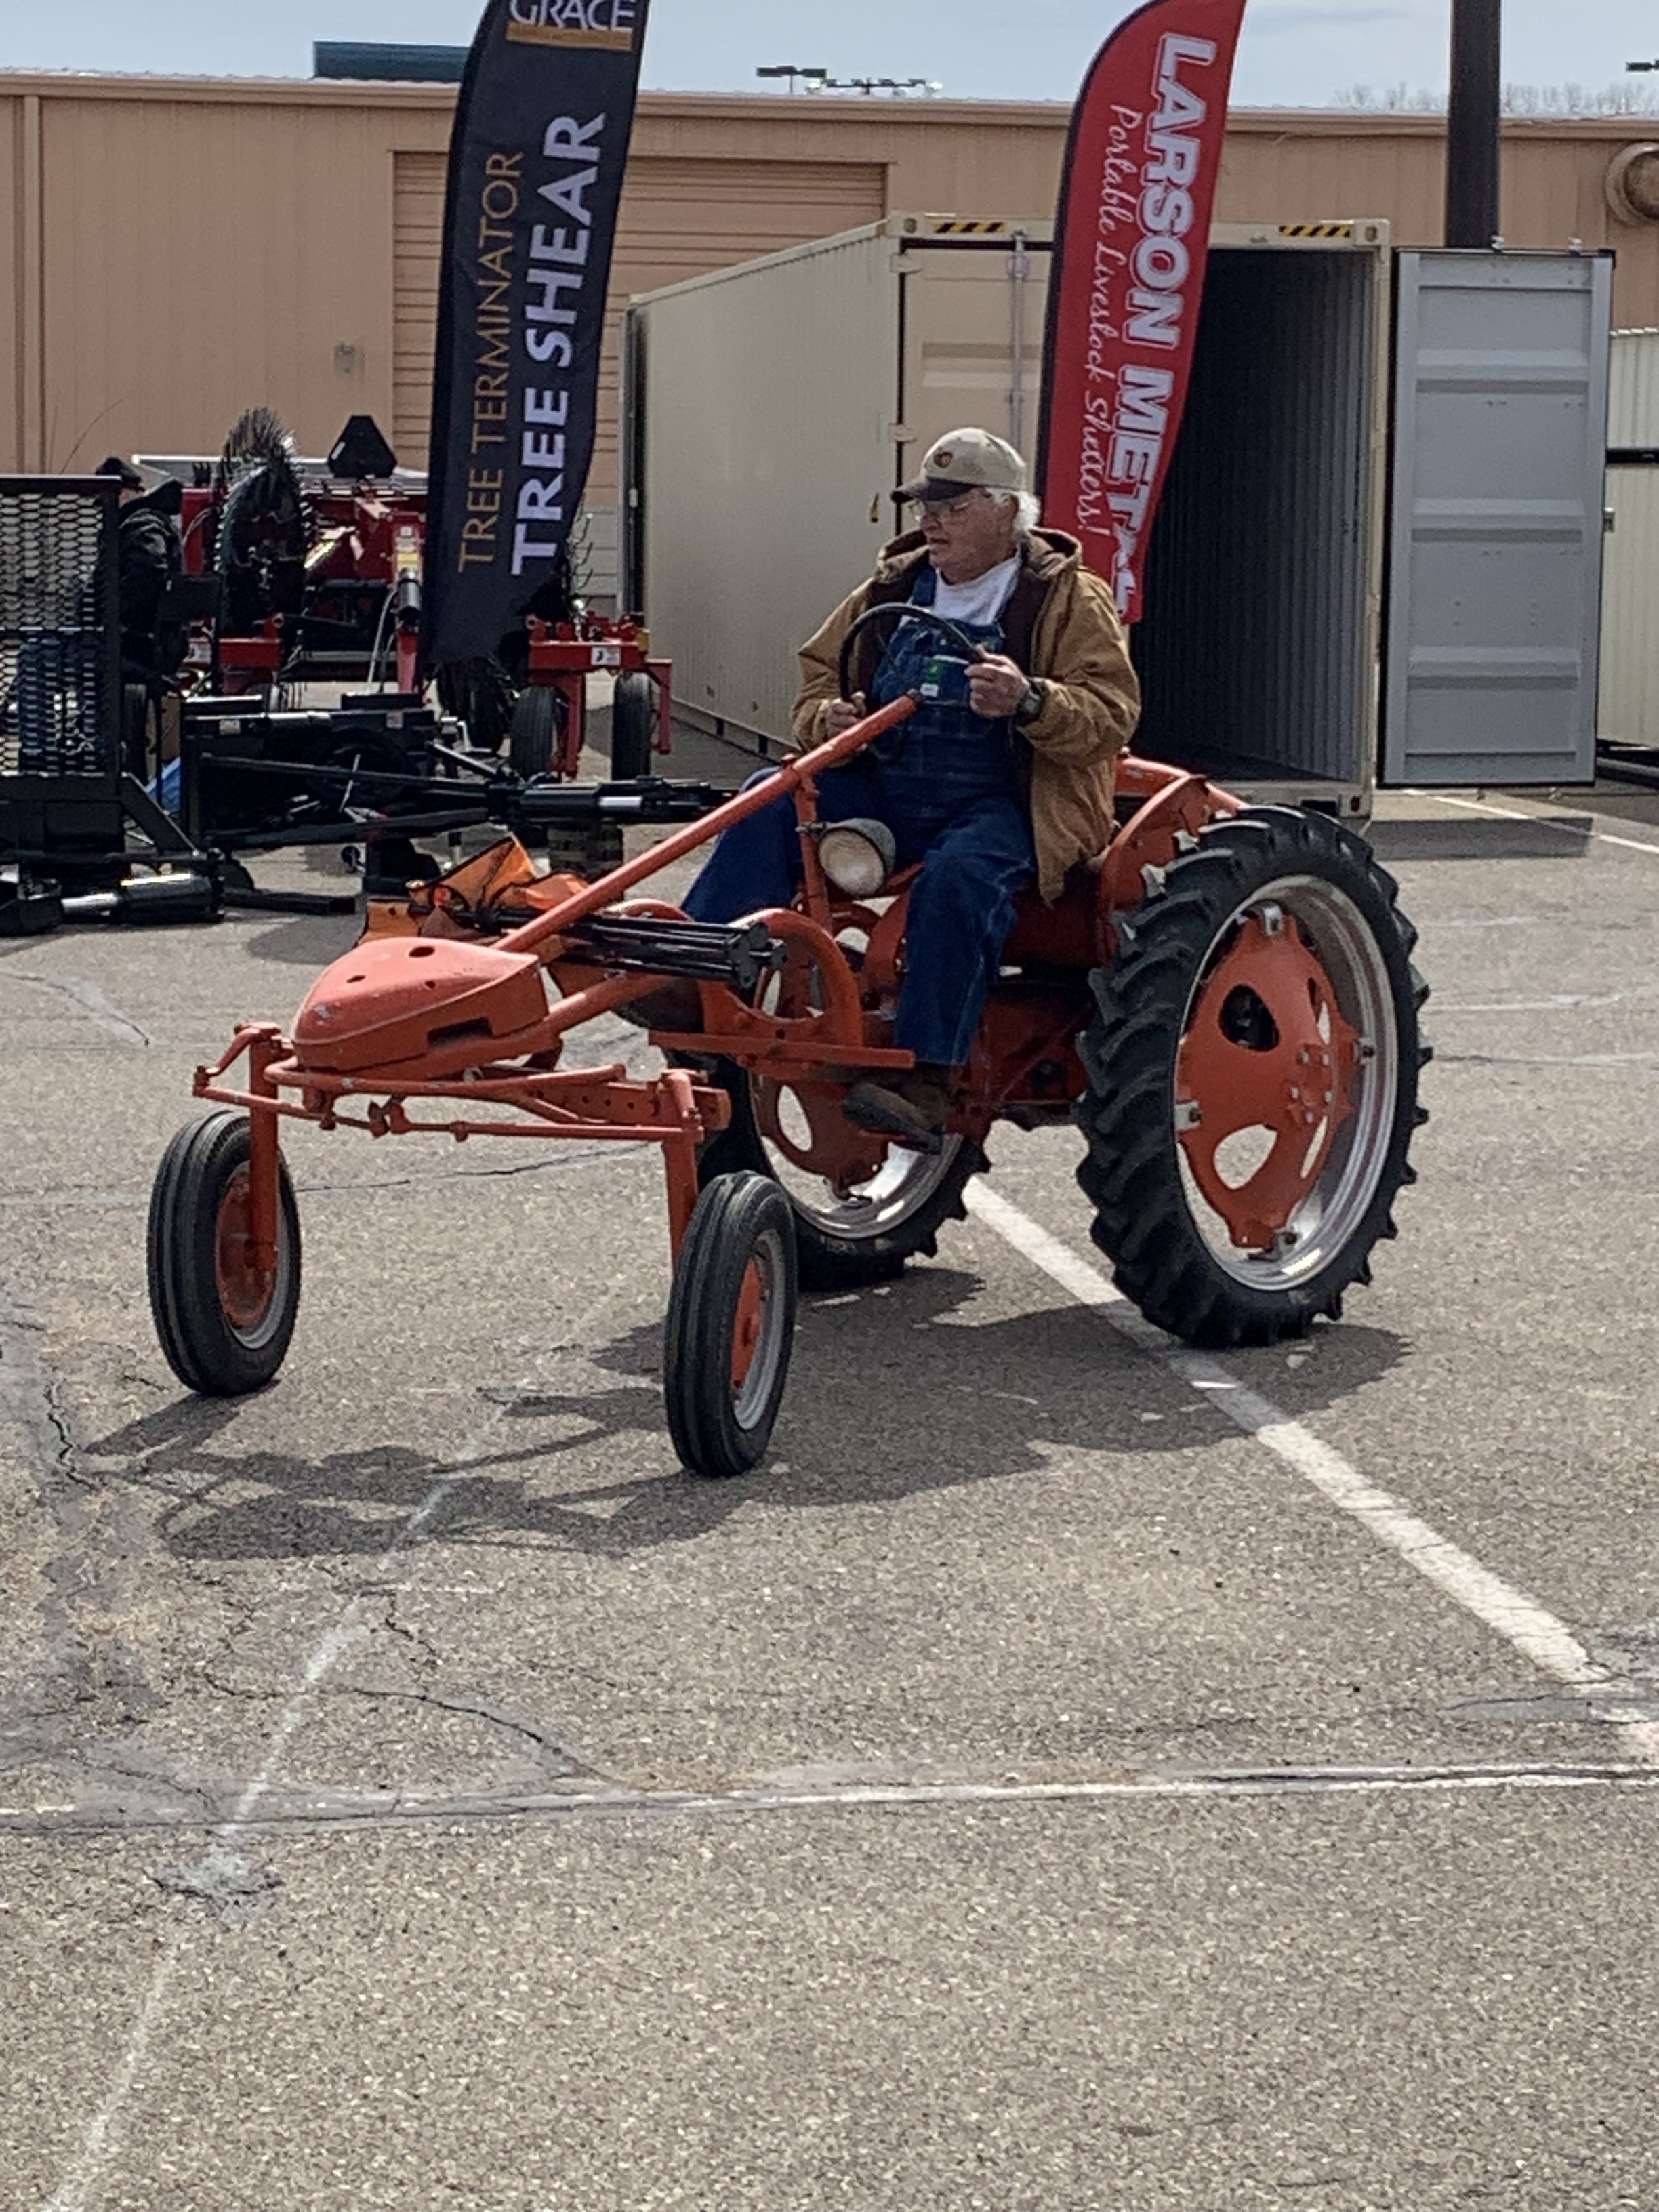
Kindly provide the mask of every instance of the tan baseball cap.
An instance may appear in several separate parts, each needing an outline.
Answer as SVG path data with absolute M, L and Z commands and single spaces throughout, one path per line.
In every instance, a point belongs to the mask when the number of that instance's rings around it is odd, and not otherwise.
M 947 433 L 931 446 L 925 455 L 921 475 L 899 488 L 896 496 L 906 501 L 931 501 L 949 499 L 974 488 L 1022 493 L 1027 489 L 1027 471 L 1022 457 L 1012 445 L 980 428 L 966 427 Z

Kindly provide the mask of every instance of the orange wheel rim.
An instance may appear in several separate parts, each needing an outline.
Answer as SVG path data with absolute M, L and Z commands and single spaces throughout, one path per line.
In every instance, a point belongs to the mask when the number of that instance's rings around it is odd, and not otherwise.
M 276 1294 L 277 1274 L 276 1264 L 262 1268 L 256 1261 L 257 1246 L 252 1233 L 250 1176 L 245 1165 L 234 1172 L 222 1195 L 216 1232 L 216 1280 L 221 1307 L 232 1326 L 244 1334 L 258 1328 L 267 1317 Z
M 732 1385 L 734 1397 L 742 1392 L 751 1370 L 762 1336 L 764 1304 L 764 1286 L 759 1262 L 752 1259 L 747 1267 L 740 1289 L 733 1328 L 732 1351 Z
M 1232 943 L 1201 984 L 1176 1061 L 1176 1106 L 1179 1139 L 1200 1191 L 1241 1250 L 1272 1249 L 1313 1191 L 1352 1106 L 1354 1076 L 1361 1060 L 1361 1038 L 1338 1006 L 1328 972 L 1290 915 L 1273 908 L 1244 916 Z M 1261 1156 L 1243 1176 L 1228 1173 L 1221 1158 L 1224 1146 L 1249 1132 Z

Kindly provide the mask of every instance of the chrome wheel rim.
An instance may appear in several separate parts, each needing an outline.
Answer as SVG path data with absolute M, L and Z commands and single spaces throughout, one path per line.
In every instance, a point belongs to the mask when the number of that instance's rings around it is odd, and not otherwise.
M 930 1205 L 953 1169 L 964 1138 L 946 1134 L 939 1154 L 927 1154 L 893 1143 L 877 1173 L 842 1198 L 824 1178 L 800 1167 L 762 1134 L 761 1140 L 769 1173 L 785 1191 L 799 1221 L 819 1234 L 849 1243 L 869 1243 L 900 1231 Z
M 1358 1060 L 1348 1073 L 1348 1109 L 1288 1221 L 1267 1250 L 1242 1250 L 1199 1187 L 1182 1137 L 1179 1079 L 1172 1085 L 1170 1104 L 1183 1192 L 1191 1218 L 1212 1261 L 1230 1279 L 1250 1289 L 1269 1294 L 1294 1292 L 1321 1275 L 1362 1227 L 1381 1184 L 1393 1141 L 1402 1071 L 1395 994 L 1387 960 L 1366 918 L 1346 892 L 1321 876 L 1284 877 L 1250 894 L 1216 931 L 1184 1011 L 1181 1035 L 1185 1042 L 1211 981 L 1243 927 L 1254 920 L 1266 926 L 1276 914 L 1283 928 L 1296 930 L 1328 981 L 1333 1005 L 1360 1039 Z

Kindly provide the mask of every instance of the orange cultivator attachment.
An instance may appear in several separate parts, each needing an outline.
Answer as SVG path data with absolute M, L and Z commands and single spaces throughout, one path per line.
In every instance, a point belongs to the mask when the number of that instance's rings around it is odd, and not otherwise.
M 690 1463 L 708 1474 L 738 1473 L 764 1451 L 787 1378 L 796 1281 L 793 1219 L 783 1194 L 763 1176 L 726 1174 L 699 1190 L 699 1152 L 731 1126 L 733 1099 L 725 1085 L 678 1066 L 642 1080 L 619 1066 L 561 1066 L 569 1031 L 672 981 L 696 985 L 702 1024 L 675 1042 L 743 1062 L 777 1084 L 853 1066 L 912 1064 L 871 1033 L 854 973 L 822 919 L 787 909 L 730 927 L 699 925 L 662 901 L 628 902 L 626 892 L 790 789 L 805 823 L 813 819 L 813 776 L 900 724 L 914 709 L 906 698 L 591 885 L 569 878 L 541 878 L 510 840 L 427 890 L 399 915 L 380 909 L 362 942 L 317 979 L 286 1036 L 268 1024 L 244 1027 L 218 1061 L 197 1072 L 196 1095 L 227 1110 L 181 1131 L 163 1163 L 150 1218 L 151 1297 L 164 1350 L 183 1381 L 199 1391 L 234 1395 L 271 1379 L 286 1353 L 299 1293 L 298 1221 L 276 1137 L 283 1119 L 371 1133 L 658 1143 L 664 1154 L 675 1273 L 668 1341 L 670 1424 Z M 823 1002 L 775 1014 L 757 1011 L 763 985 L 793 961 L 823 981 Z

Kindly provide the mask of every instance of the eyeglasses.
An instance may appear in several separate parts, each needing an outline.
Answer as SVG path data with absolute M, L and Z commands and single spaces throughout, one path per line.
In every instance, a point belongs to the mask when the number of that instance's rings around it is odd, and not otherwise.
M 980 489 L 976 488 L 945 500 L 915 501 L 910 502 L 911 512 L 919 523 L 931 514 L 945 520 L 957 519 L 969 510 L 981 495 Z

